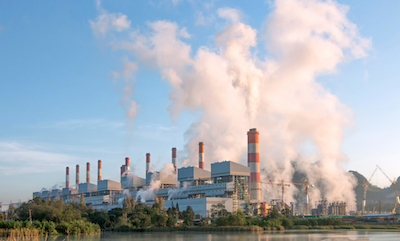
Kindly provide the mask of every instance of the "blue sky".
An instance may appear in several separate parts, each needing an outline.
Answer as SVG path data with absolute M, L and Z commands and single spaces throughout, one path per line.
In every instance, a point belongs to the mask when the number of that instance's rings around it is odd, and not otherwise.
M 119 180 L 119 168 L 126 156 L 130 157 L 137 175 L 144 176 L 145 152 L 151 152 L 153 166 L 159 170 L 164 163 L 170 162 L 171 148 L 175 146 L 183 156 L 184 146 L 189 138 L 184 134 L 201 113 L 200 109 L 183 111 L 179 116 L 171 119 L 167 109 L 171 102 L 168 96 L 172 87 L 161 76 L 158 67 L 139 63 L 139 70 L 136 72 L 133 99 L 140 107 L 128 131 L 125 110 L 118 104 L 122 97 L 121 83 L 113 80 L 113 73 L 122 70 L 124 61 L 133 59 L 126 51 L 113 49 L 113 43 L 121 36 L 98 37 L 91 27 L 90 21 L 96 21 L 99 11 L 94 1 L 69 1 L 59 2 L 37 1 L 1 1 L 0 6 L 0 181 L 1 185 L 0 202 L 26 200 L 31 197 L 33 191 L 65 184 L 65 166 L 71 167 L 70 183 L 74 180 L 74 165 L 81 164 L 81 180 L 84 180 L 84 164 L 89 161 L 92 166 L 92 183 L 96 177 L 96 160 L 103 160 L 103 178 Z M 316 78 L 317 82 L 353 111 L 352 123 L 346 127 L 342 150 L 348 156 L 348 162 L 343 164 L 344 170 L 356 170 L 367 176 L 371 175 L 377 163 L 392 176 L 399 176 L 400 143 L 399 110 L 399 67 L 400 46 L 399 15 L 400 5 L 399 1 L 338 1 L 349 7 L 347 18 L 356 25 L 361 36 L 372 41 L 366 58 L 339 63 L 335 73 Z M 246 4 L 242 1 L 171 1 L 103 1 L 100 8 L 110 13 L 120 13 L 127 16 L 130 21 L 130 26 L 144 33 L 148 32 L 148 23 L 160 20 L 175 22 L 192 36 L 184 40 L 195 52 L 201 46 L 214 47 L 215 35 L 224 29 L 225 23 L 217 17 L 218 8 L 236 8 L 241 14 L 242 21 L 261 33 L 272 10 L 272 1 L 256 1 Z M 382 175 L 377 181 L 382 185 L 389 185 Z M 258 48 L 257 56 L 265 54 L 266 49 Z

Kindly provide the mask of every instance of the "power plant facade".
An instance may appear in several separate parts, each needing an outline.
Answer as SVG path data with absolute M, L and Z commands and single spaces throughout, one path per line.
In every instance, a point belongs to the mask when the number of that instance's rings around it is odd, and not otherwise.
M 67 203 L 80 202 L 82 198 L 87 205 L 100 210 L 109 210 L 122 207 L 124 197 L 128 195 L 135 197 L 137 201 L 152 205 L 158 199 L 164 200 L 164 205 L 167 209 L 178 204 L 181 210 L 185 210 L 190 205 L 194 212 L 203 216 L 209 216 L 213 205 L 223 204 L 228 212 L 234 212 L 240 209 L 247 213 L 266 215 L 268 206 L 261 198 L 260 165 L 259 132 L 254 128 L 249 130 L 247 134 L 248 142 L 248 157 L 247 166 L 232 161 L 212 162 L 210 170 L 205 170 L 204 160 L 205 146 L 203 142 L 199 142 L 199 154 L 198 167 L 194 166 L 184 167 L 177 169 L 177 149 L 172 147 L 172 164 L 173 168 L 169 173 L 150 170 L 150 153 L 145 153 L 146 172 L 144 178 L 133 175 L 130 171 L 130 159 L 125 157 L 125 162 L 120 168 L 120 182 L 102 179 L 101 165 L 102 161 L 98 160 L 97 184 L 90 183 L 90 163 L 86 163 L 86 183 L 79 183 L 79 165 L 76 165 L 76 182 L 75 189 L 69 186 L 69 167 L 66 168 L 66 179 L 65 186 L 62 190 L 56 189 L 50 191 L 34 192 L 32 198 L 39 197 L 46 200 L 62 200 Z M 343 205 L 335 204 L 332 208 L 332 213 L 344 213 Z M 320 213 L 326 213 L 324 208 Z

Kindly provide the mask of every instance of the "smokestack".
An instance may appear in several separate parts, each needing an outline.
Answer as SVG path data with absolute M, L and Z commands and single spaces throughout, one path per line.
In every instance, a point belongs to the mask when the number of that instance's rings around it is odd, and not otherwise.
M 87 163 L 86 167 L 87 165 L 86 176 L 86 183 L 90 183 L 90 164 L 88 161 Z
M 98 181 L 102 180 L 101 175 L 101 160 L 98 160 Z
M 260 174 L 259 151 L 259 133 L 256 128 L 250 129 L 247 134 L 248 136 L 248 167 L 250 167 L 250 200 L 257 202 L 261 202 L 261 195 Z
M 146 153 L 146 174 L 150 172 L 150 153 Z
M 125 160 L 125 171 L 129 171 L 130 167 L 129 169 L 129 157 L 126 157 Z
M 199 168 L 204 169 L 204 144 L 205 143 L 201 142 L 199 144 Z
M 121 168 L 121 178 L 122 176 L 125 172 L 125 165 L 122 165 Z
M 176 162 L 177 164 L 176 160 L 177 162 L 176 148 L 174 148 L 176 147 L 172 148 L 172 163 L 174 167 L 175 174 L 177 174 L 177 166 Z
M 66 188 L 69 188 L 69 167 L 66 167 Z
M 78 190 L 79 182 L 79 165 L 76 165 L 76 187 Z

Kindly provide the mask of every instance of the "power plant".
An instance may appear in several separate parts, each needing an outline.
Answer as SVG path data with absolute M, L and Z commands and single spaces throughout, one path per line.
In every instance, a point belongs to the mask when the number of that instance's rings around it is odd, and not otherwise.
M 130 172 L 130 159 L 126 157 L 125 162 L 120 168 L 120 182 L 101 178 L 101 160 L 98 160 L 97 184 L 90 183 L 90 163 L 86 163 L 86 183 L 79 183 L 79 165 L 76 165 L 76 184 L 74 189 L 69 186 L 69 167 L 66 167 L 66 177 L 65 186 L 62 190 L 58 189 L 33 193 L 33 198 L 38 197 L 47 200 L 62 200 L 68 203 L 84 201 L 87 205 L 96 209 L 109 210 L 116 208 L 121 208 L 125 196 L 129 195 L 146 204 L 152 204 L 158 199 L 164 200 L 164 206 L 167 208 L 178 205 L 183 210 L 190 206 L 196 214 L 203 216 L 209 216 L 213 205 L 222 204 L 229 213 L 240 209 L 247 213 L 257 215 L 267 215 L 268 204 L 262 201 L 261 195 L 259 133 L 255 127 L 247 132 L 248 144 L 248 162 L 246 166 L 230 161 L 211 163 L 211 170 L 204 170 L 205 154 L 205 146 L 204 142 L 199 142 L 199 161 L 198 167 L 194 166 L 184 167 L 177 169 L 177 148 L 172 148 L 171 170 L 165 171 L 150 171 L 151 153 L 145 153 L 146 170 L 145 179 L 134 175 Z M 336 215 L 344 215 L 346 211 L 345 203 L 335 203 L 329 210 Z M 282 180 L 280 184 L 282 188 L 282 201 L 273 200 L 271 204 L 280 209 L 288 207 L 284 202 L 284 187 L 289 185 Z M 311 211 L 314 214 L 328 214 L 328 209 L 326 201 Z M 308 187 L 314 186 L 307 184 L 291 183 L 305 186 L 308 198 Z M 294 212 L 294 205 L 291 210 Z

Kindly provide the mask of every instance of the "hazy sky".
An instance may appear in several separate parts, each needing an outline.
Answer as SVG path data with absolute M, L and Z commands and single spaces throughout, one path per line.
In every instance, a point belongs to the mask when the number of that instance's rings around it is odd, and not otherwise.
M 161 20 L 175 22 L 180 28 L 180 33 L 195 53 L 201 46 L 215 49 L 215 37 L 225 26 L 225 21 L 220 19 L 220 9 L 235 9 L 243 22 L 258 31 L 257 39 L 263 39 L 262 33 L 268 22 L 274 1 L 232 1 L 162 0 L 158 1 L 104 1 L 100 3 L 93 1 L 0 1 L 0 185 L 0 202 L 24 201 L 32 197 L 32 192 L 39 191 L 43 188 L 62 187 L 65 181 L 65 167 L 70 166 L 70 183 L 74 183 L 75 164 L 81 165 L 81 182 L 85 177 L 85 163 L 90 161 L 92 183 L 96 180 L 97 159 L 103 161 L 103 178 L 119 181 L 119 172 L 126 156 L 130 157 L 137 175 L 144 177 L 145 169 L 145 154 L 150 151 L 153 168 L 158 169 L 171 160 L 171 147 L 178 147 L 178 156 L 184 156 L 184 146 L 190 137 L 190 133 L 185 133 L 200 114 L 201 110 L 185 110 L 178 116 L 171 118 L 169 113 L 171 87 L 156 66 L 139 64 L 130 67 L 136 70 L 134 78 L 129 78 L 128 86 L 134 83 L 133 94 L 126 90 L 123 76 L 125 64 L 135 60 L 126 51 L 116 48 L 117 36 L 105 33 L 111 30 L 129 39 L 128 33 L 122 32 L 126 28 L 136 29 L 145 35 L 149 31 L 149 23 Z M 347 19 L 357 25 L 360 36 L 372 42 L 366 57 L 340 63 L 334 73 L 317 78 L 317 82 L 352 110 L 352 123 L 346 127 L 342 150 L 347 156 L 348 162 L 343 164 L 344 170 L 356 170 L 369 178 L 378 163 L 391 177 L 399 176 L 400 144 L 399 72 L 400 48 L 400 1 L 338 1 L 348 7 Z M 132 123 L 127 117 L 127 113 L 119 103 L 125 97 L 125 108 L 133 99 L 138 106 Z M 116 19 L 107 19 L 112 25 L 92 25 L 101 22 L 100 17 L 105 12 Z M 252 50 L 254 55 L 263 55 L 268 51 L 260 45 Z M 388 181 L 382 175 L 373 182 L 388 186 Z M 247 139 L 244 131 L 242 142 Z

